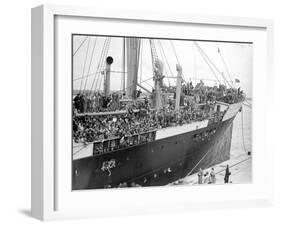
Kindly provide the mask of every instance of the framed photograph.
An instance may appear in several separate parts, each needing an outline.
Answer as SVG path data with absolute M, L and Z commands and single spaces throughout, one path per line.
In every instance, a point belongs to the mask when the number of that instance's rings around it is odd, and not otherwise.
M 251 207 L 272 204 L 272 178 L 266 175 L 272 171 L 272 150 L 266 136 L 268 129 L 265 118 L 273 103 L 268 101 L 272 88 L 273 24 L 271 20 L 231 17 L 184 15 L 168 13 L 129 12 L 73 7 L 45 5 L 32 9 L 32 216 L 44 220 L 168 212 L 215 208 Z

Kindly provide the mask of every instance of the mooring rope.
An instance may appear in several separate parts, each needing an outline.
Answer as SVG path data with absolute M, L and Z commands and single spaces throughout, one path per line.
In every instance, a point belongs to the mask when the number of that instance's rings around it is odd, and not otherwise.
M 199 161 L 191 170 L 187 175 L 188 176 L 192 175 L 191 174 L 194 170 L 201 162 L 207 155 L 212 149 L 210 148 Z
M 244 151 L 248 154 L 249 153 L 246 148 L 245 143 L 244 128 L 243 112 L 243 109 L 242 107 L 241 114 L 241 123 L 242 137 L 242 142 Z

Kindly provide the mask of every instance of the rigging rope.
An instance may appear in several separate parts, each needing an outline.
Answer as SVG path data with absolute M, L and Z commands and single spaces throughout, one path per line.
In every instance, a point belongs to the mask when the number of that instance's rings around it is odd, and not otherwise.
M 98 78 L 100 73 L 101 73 L 100 68 L 101 61 L 101 57 L 103 53 L 105 46 L 105 44 L 107 39 L 107 37 L 104 41 L 102 49 L 101 55 L 99 59 L 99 62 L 97 66 L 96 71 L 94 75 L 96 75 L 93 79 L 90 90 L 91 90 L 91 94 L 93 91 L 93 87 L 97 81 Z
M 126 71 L 125 73 L 126 69 L 125 70 L 126 66 L 126 38 L 124 37 L 122 41 L 123 43 L 123 48 L 121 52 L 122 52 L 122 54 L 121 58 L 123 59 L 122 64 L 123 73 L 121 75 L 121 86 L 120 86 L 123 90 L 125 93 L 125 81 L 126 81 L 125 77 L 126 77 L 125 75 Z
M 194 75 L 196 80 L 197 78 L 197 70 L 196 65 L 197 67 L 196 58 L 196 53 L 194 45 L 192 45 L 193 54 L 194 60 Z
M 152 64 L 153 73 L 155 74 L 154 70 L 155 68 L 156 60 L 158 60 L 158 57 L 155 46 L 154 41 L 153 39 L 149 39 L 150 45 L 151 54 Z
M 215 72 L 205 57 L 202 53 L 201 51 L 202 51 L 199 47 L 195 41 L 194 40 L 194 44 L 197 48 L 202 57 L 206 63 L 209 67 L 211 71 L 214 75 L 218 82 L 220 83 L 220 81 L 217 76 Z
M 173 76 L 170 66 L 167 61 L 163 48 L 161 43 L 159 39 L 158 41 L 158 44 L 160 52 L 160 54 L 163 59 L 164 63 L 166 62 L 166 63 L 171 74 L 171 76 Z M 168 78 L 168 83 L 170 87 L 170 80 L 168 76 L 167 80 Z
M 145 83 L 153 88 L 153 86 L 146 82 L 149 80 L 152 80 L 154 78 L 152 77 L 151 77 L 147 79 L 142 81 L 143 82 L 138 83 L 140 84 Z M 135 85 L 131 85 L 125 88 L 125 90 L 126 90 L 132 87 L 133 86 Z M 119 92 L 123 91 L 123 89 L 122 90 L 118 90 L 115 92 Z
M 179 60 L 174 46 L 172 40 L 170 40 L 171 45 L 173 49 L 174 54 L 176 58 L 178 64 L 181 65 Z M 187 82 L 184 78 L 182 73 L 181 79 L 182 77 L 182 79 L 187 85 Z
M 89 73 L 88 76 L 91 77 L 101 72 L 99 71 L 97 72 Z M 85 77 L 81 76 L 80 77 L 73 79 L 73 81 L 77 81 L 82 79 Z
M 225 61 L 222 54 L 220 49 L 218 45 L 217 44 L 218 50 L 218 52 L 221 58 L 225 68 L 228 76 L 230 80 L 231 83 L 233 83 L 231 76 Z
M 111 38 L 109 38 L 107 44 L 104 55 L 103 60 L 102 59 L 103 65 L 102 63 L 101 67 L 105 68 L 105 59 L 108 54 L 110 44 Z M 102 82 L 104 79 L 105 75 L 104 73 L 102 77 L 102 73 L 99 75 L 101 75 L 98 87 L 97 86 L 95 90 L 97 90 L 97 87 L 100 91 L 102 83 Z
M 142 55 L 143 51 L 143 44 L 144 43 L 140 42 L 140 54 L 139 65 L 140 63 L 139 67 L 140 71 L 139 69 L 140 73 L 140 83 L 142 80 L 142 63 L 143 59 Z
M 90 39 L 89 37 L 88 42 L 86 53 L 84 64 L 83 69 L 83 73 L 82 74 L 83 78 L 81 80 L 79 92 L 80 94 L 82 87 L 83 81 L 85 70 L 87 60 L 88 56 L 89 45 L 90 43 L 91 37 Z
M 168 68 L 172 77 L 176 77 L 175 76 L 172 70 L 171 69 L 170 65 L 167 58 L 163 47 L 161 42 L 159 40 L 160 48 L 161 49 L 165 59 L 166 63 L 168 66 Z
M 170 40 L 171 45 L 173 49 L 173 51 L 174 53 L 178 64 L 180 65 L 180 63 L 177 55 L 176 52 L 175 48 L 172 41 Z
M 104 62 L 106 54 L 107 54 L 107 49 L 109 38 L 108 38 L 105 44 L 105 47 L 102 53 L 100 60 L 100 66 L 99 64 L 100 68 L 98 69 L 102 72 L 98 75 L 94 90 L 97 90 L 99 88 L 102 81 L 102 79 L 104 71 L 104 66 L 105 62 Z
M 75 51 L 74 50 L 73 57 L 75 55 L 82 46 L 87 39 L 88 37 L 87 35 L 85 38 Z
M 95 40 L 91 55 L 90 61 L 87 73 L 86 80 L 84 84 L 84 87 L 83 92 L 85 92 L 88 79 L 90 71 L 90 69 L 92 65 L 93 56 L 94 54 L 97 40 L 97 36 L 95 39 Z
M 153 88 L 155 88 L 146 81 L 144 81 L 142 82 L 148 85 Z
M 94 85 L 96 84 L 99 76 L 101 72 L 100 67 L 101 62 L 103 54 L 106 44 L 108 38 L 107 37 L 104 41 L 104 42 L 101 55 L 99 62 L 97 66 L 96 74 L 97 74 L 99 75 L 95 76 L 92 82 L 91 89 L 90 88 L 91 92 L 92 93 Z
M 102 72 L 103 71 L 99 71 L 97 72 L 89 73 L 89 77 L 91 77 L 97 74 Z M 128 72 L 124 71 L 126 72 L 120 71 L 114 71 L 112 70 L 109 72 L 114 73 L 119 73 L 124 74 L 125 73 L 126 74 Z M 83 78 L 81 75 L 80 77 L 73 79 L 73 81 L 77 81 L 82 79 Z
M 230 86 L 228 87 L 232 87 L 232 86 L 225 77 L 223 73 L 221 72 L 220 71 L 216 66 L 211 60 L 201 47 L 199 45 L 197 42 L 195 42 L 197 46 L 197 48 L 201 50 L 202 54 L 205 56 L 215 69 L 218 73 L 219 74 L 222 76 L 225 83 L 226 85 L 226 83 Z

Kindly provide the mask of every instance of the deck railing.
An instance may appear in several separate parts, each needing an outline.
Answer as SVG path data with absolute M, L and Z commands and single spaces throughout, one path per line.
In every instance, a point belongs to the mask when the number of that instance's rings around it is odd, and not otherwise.
M 101 154 L 117 150 L 128 147 L 134 146 L 145 143 L 151 142 L 155 140 L 156 132 L 156 130 L 152 130 L 150 131 L 141 133 L 128 136 L 123 136 L 122 138 L 118 137 L 118 138 L 105 139 L 101 141 L 99 141 L 93 142 L 93 155 Z

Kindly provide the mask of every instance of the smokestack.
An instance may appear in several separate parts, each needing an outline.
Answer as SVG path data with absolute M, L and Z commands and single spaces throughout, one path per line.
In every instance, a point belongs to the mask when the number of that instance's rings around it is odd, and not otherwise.
M 110 79 L 111 65 L 113 62 L 113 58 L 110 56 L 109 55 L 106 59 L 106 67 L 105 72 L 104 87 L 104 92 L 105 96 L 108 96 L 110 92 Z

